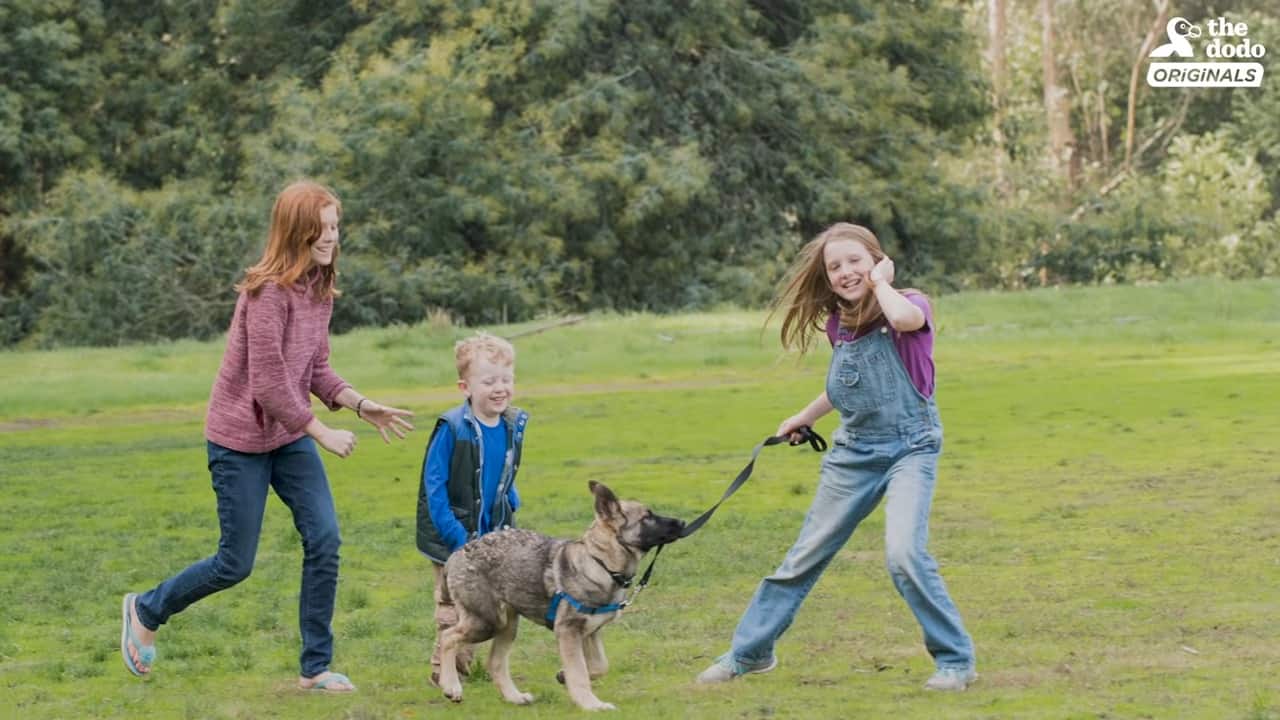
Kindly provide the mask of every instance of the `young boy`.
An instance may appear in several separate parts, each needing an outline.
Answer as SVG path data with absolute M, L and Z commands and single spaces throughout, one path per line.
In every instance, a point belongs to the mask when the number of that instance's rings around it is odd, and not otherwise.
M 438 418 L 425 452 L 417 511 L 417 546 L 433 564 L 436 638 L 431 660 L 433 683 L 438 683 L 440 660 L 439 638 L 444 630 L 458 623 L 457 610 L 452 604 L 442 602 L 440 588 L 445 563 L 451 553 L 478 536 L 515 525 L 514 514 L 521 504 L 515 487 L 528 413 L 510 405 L 514 392 L 514 348 L 507 340 L 482 333 L 455 344 L 455 361 L 464 402 Z M 468 675 L 472 657 L 471 647 L 457 654 L 458 672 Z

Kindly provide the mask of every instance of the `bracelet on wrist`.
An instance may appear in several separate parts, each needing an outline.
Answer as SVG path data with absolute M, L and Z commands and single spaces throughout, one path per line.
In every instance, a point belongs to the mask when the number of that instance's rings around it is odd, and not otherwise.
M 361 412 L 362 405 L 366 402 L 367 398 L 362 398 L 356 403 L 355 410 L 357 417 L 363 419 Z

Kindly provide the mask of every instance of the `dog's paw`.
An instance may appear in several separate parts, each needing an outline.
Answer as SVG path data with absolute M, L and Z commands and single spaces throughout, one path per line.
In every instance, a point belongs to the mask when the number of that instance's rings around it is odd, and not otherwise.
M 617 708 L 614 704 L 600 701 L 593 705 L 584 707 L 585 710 L 595 711 L 610 710 L 616 710 Z
M 442 691 L 445 697 L 456 703 L 462 702 L 463 698 L 463 691 L 460 683 L 456 683 L 451 686 L 442 686 Z
M 519 692 L 504 698 L 507 702 L 518 705 L 527 705 L 534 702 L 534 698 L 533 694 L 526 692 Z

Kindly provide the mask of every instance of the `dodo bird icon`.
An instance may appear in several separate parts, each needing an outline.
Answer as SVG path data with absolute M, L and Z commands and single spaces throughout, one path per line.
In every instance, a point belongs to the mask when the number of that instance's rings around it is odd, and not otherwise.
M 1174 17 L 1167 23 L 1166 30 L 1169 42 L 1156 48 L 1150 53 L 1149 57 L 1169 57 L 1175 55 L 1182 58 L 1193 57 L 1194 53 L 1188 38 L 1199 38 L 1201 34 L 1200 27 L 1181 17 Z

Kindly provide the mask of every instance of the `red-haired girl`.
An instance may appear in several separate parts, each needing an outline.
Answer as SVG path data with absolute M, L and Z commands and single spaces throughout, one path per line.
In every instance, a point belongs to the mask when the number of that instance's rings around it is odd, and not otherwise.
M 328 427 L 311 412 L 310 395 L 315 394 L 331 411 L 346 407 L 375 427 L 386 443 L 390 432 L 403 439 L 412 412 L 382 405 L 361 395 L 329 366 L 328 327 L 336 289 L 341 204 L 331 189 L 305 180 L 288 185 L 275 200 L 265 253 L 236 287 L 239 293 L 223 358 L 213 385 L 206 418 L 207 451 L 221 534 L 216 554 L 193 564 L 144 594 L 126 593 L 122 608 L 121 652 L 128 670 L 139 676 L 150 673 L 156 657 L 154 642 L 156 632 L 170 617 L 203 598 L 247 579 L 253 567 L 269 487 L 288 505 L 302 540 L 304 553 L 299 611 L 302 640 L 300 688 L 349 693 L 356 688 L 346 676 L 329 670 L 333 641 L 331 626 L 338 574 L 340 537 L 333 499 L 316 445 L 345 459 L 355 450 L 356 437 L 352 432 Z

